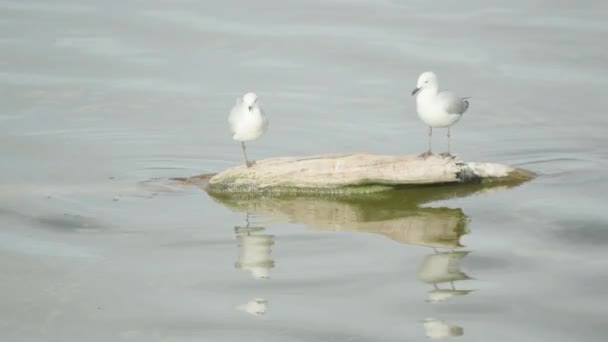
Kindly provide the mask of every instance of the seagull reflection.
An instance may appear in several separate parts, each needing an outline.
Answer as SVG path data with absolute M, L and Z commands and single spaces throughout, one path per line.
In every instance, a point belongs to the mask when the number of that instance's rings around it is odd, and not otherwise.
M 473 279 L 460 269 L 460 263 L 470 252 L 458 250 L 463 247 L 460 240 L 463 236 L 470 233 L 468 216 L 459 208 L 439 208 L 421 207 L 422 204 L 486 192 L 490 189 L 502 189 L 495 184 L 481 184 L 470 186 L 440 186 L 412 188 L 360 197 L 342 197 L 288 196 L 280 197 L 216 196 L 210 193 L 213 198 L 232 210 L 242 212 L 251 212 L 275 220 L 303 224 L 312 229 L 330 231 L 357 232 L 380 235 L 402 245 L 416 245 L 435 250 L 433 254 L 426 256 L 422 261 L 418 274 L 418 280 L 433 286 L 426 300 L 432 304 L 444 303 L 455 297 L 468 295 L 473 290 L 457 289 L 456 284 L 460 281 Z M 270 248 L 273 242 L 272 236 L 259 234 L 264 228 L 256 230 L 249 225 L 236 231 L 242 237 L 238 267 L 250 270 L 254 276 L 267 275 L 273 264 L 270 254 Z M 429 319 L 423 324 L 428 337 L 435 338 L 463 335 L 463 327 L 451 326 L 441 320 Z M 521 183 L 513 183 L 506 187 L 516 186 Z
M 464 332 L 463 328 L 459 326 L 452 326 L 448 324 L 445 321 L 429 318 L 424 321 L 424 325 L 426 336 L 432 339 L 441 339 L 449 337 L 458 336 L 463 336 Z
M 463 296 L 469 294 L 473 290 L 466 290 L 446 289 L 444 290 L 440 289 L 436 289 L 429 292 L 429 297 L 428 301 L 432 303 L 440 303 L 448 301 L 451 298 L 455 296 Z
M 460 266 L 461 260 L 470 252 L 466 251 L 451 251 L 449 252 L 437 252 L 426 257 L 422 263 L 418 273 L 418 279 L 426 283 L 433 284 L 434 290 L 430 291 L 428 301 L 432 303 L 438 303 L 445 302 L 455 296 L 461 296 L 469 294 L 472 290 L 456 290 L 454 282 L 472 279 L 467 274 L 460 270 Z M 451 289 L 441 289 L 437 284 L 450 283 Z
M 270 278 L 270 269 L 274 267 L 274 261 L 271 255 L 271 248 L 274 243 L 274 235 L 260 234 L 260 232 L 264 231 L 266 227 L 260 226 L 252 226 L 250 222 L 250 214 L 247 213 L 245 226 L 235 226 L 235 235 L 238 241 L 239 253 L 235 266 L 238 269 L 246 270 L 250 272 L 255 279 L 266 279 Z
M 267 305 L 268 301 L 266 299 L 260 298 L 254 298 L 247 303 L 243 305 L 238 306 L 237 309 L 248 313 L 252 315 L 256 315 L 257 316 L 261 315 L 265 315 L 267 311 Z

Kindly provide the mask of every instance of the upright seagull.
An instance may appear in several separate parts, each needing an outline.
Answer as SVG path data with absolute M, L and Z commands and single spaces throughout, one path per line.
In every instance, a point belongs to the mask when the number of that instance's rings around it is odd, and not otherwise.
M 426 158 L 432 154 L 431 145 L 433 128 L 443 128 L 447 127 L 448 147 L 447 153 L 440 154 L 443 156 L 450 156 L 450 126 L 459 121 L 463 113 L 467 111 L 470 103 L 464 98 L 460 98 L 453 93 L 447 91 L 439 92 L 438 87 L 437 76 L 432 72 L 424 72 L 418 78 L 416 88 L 413 90 L 412 95 L 417 95 L 416 100 L 417 113 L 421 120 L 429 126 L 428 136 L 429 136 L 429 150 L 419 156 Z
M 230 112 L 228 119 L 234 140 L 241 142 L 242 149 L 247 167 L 253 166 L 256 161 L 249 161 L 246 152 L 245 142 L 257 140 L 266 132 L 268 125 L 268 121 L 258 102 L 258 97 L 255 93 L 249 92 L 242 96 L 242 98 L 237 98 L 236 103 Z

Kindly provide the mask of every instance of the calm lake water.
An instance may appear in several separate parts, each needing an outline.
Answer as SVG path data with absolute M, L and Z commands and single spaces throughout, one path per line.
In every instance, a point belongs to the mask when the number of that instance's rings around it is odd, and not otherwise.
M 468 341 L 607 341 L 608 303 L 608 119 L 605 96 L 608 85 L 608 4 L 604 1 L 336 1 L 149 1 L 11 1 L 0 1 L 0 335 L 1 341 L 424 341 L 430 338 Z M 239 144 L 231 140 L 226 117 L 237 95 L 256 90 L 271 122 L 267 135 L 247 149 L 252 158 L 337 152 L 396 154 L 421 153 L 426 147 L 426 129 L 416 116 L 411 91 L 420 72 L 434 69 L 442 87 L 471 97 L 471 108 L 452 131 L 452 149 L 464 160 L 498 162 L 525 168 L 539 174 L 534 181 L 510 189 L 439 188 L 372 202 L 317 200 L 218 201 L 199 189 L 180 187 L 167 179 L 223 170 L 242 162 Z M 445 132 L 437 130 L 433 144 L 438 152 L 445 148 Z

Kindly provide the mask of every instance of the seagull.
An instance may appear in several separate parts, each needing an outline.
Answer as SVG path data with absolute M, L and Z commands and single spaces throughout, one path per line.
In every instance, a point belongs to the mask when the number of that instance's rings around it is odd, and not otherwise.
M 447 128 L 448 148 L 447 153 L 440 154 L 443 156 L 451 156 L 450 151 L 450 127 L 459 121 L 465 111 L 466 112 L 469 106 L 468 98 L 460 98 L 451 92 L 445 91 L 439 92 L 437 77 L 434 73 L 429 71 L 421 74 L 418 79 L 416 88 L 413 90 L 412 95 L 417 95 L 416 100 L 417 113 L 421 120 L 429 126 L 428 136 L 429 138 L 429 150 L 419 156 L 425 158 L 432 155 L 431 145 L 433 128 Z
M 254 165 L 256 161 L 249 161 L 246 152 L 245 142 L 257 140 L 266 132 L 268 125 L 268 120 L 265 116 L 259 104 L 257 94 L 250 92 L 236 99 L 236 103 L 230 112 L 228 119 L 234 140 L 241 142 L 242 149 L 245 159 L 245 163 L 248 168 Z

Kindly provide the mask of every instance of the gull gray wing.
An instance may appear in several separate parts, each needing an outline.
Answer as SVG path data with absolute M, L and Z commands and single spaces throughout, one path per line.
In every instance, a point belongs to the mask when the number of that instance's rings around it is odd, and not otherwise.
M 469 102 L 465 99 L 458 97 L 454 93 L 450 92 L 442 92 L 437 95 L 439 100 L 442 104 L 447 112 L 450 114 L 463 114 L 467 110 L 469 106 Z

